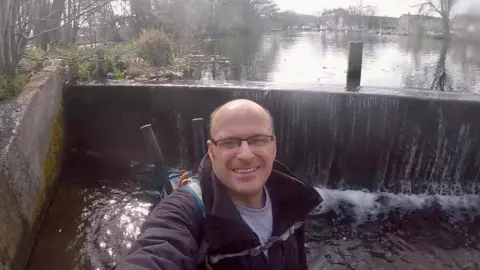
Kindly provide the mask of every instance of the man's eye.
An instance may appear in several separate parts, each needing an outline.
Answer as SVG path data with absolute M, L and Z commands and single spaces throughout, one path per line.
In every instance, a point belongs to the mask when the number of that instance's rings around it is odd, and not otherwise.
M 237 141 L 235 140 L 221 140 L 223 141 L 220 141 L 216 144 L 220 147 L 227 148 L 232 148 L 237 146 Z
M 259 145 L 259 146 L 267 144 L 270 142 L 270 137 L 264 136 L 258 136 L 249 139 L 249 144 L 252 145 Z

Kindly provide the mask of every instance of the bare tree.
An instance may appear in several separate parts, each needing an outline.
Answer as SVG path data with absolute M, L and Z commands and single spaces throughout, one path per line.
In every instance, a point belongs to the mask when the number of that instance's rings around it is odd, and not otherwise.
M 38 36 L 35 40 L 36 46 L 46 51 L 49 43 L 50 42 L 48 33 L 39 34 L 44 32 L 47 27 L 47 21 L 39 18 L 47 18 L 50 12 L 50 5 L 49 1 L 45 0 L 39 0 L 34 2 L 36 6 L 34 7 L 38 10 L 37 13 L 31 15 L 31 18 L 38 18 L 38 19 L 34 24 L 34 34 Z
M 55 0 L 51 3 L 47 0 L 0 0 L 0 74 L 15 74 L 18 63 L 25 56 L 25 52 L 28 42 L 35 40 L 38 46 L 46 49 L 49 44 L 59 44 L 62 40 L 62 33 L 60 30 L 66 26 L 69 31 L 70 41 L 74 39 L 79 26 L 85 18 L 98 11 L 106 5 L 110 3 L 111 0 L 94 1 L 87 4 L 83 1 L 68 1 L 67 5 L 65 0 Z
M 131 3 L 131 8 L 132 14 L 134 17 L 135 22 L 134 26 L 135 30 L 137 33 L 152 26 L 152 15 L 153 17 L 152 6 L 151 1 L 147 0 L 133 0 L 129 3 Z
M 323 19 L 323 15 L 327 13 L 327 8 L 323 8 L 325 9 L 322 11 L 316 11 L 314 14 L 315 17 L 314 22 L 316 26 L 318 31 L 320 31 L 321 27 L 324 23 Z
M 54 29 L 48 33 L 50 37 L 50 42 L 55 45 L 61 42 L 62 38 L 61 28 L 62 18 L 63 15 L 65 11 L 66 6 L 65 4 L 66 0 L 53 0 L 49 16 L 48 15 L 48 20 L 47 29 Z
M 443 91 L 448 90 L 446 91 L 451 91 L 452 89 L 450 76 L 447 74 L 446 61 L 447 54 L 449 47 L 450 43 L 448 40 L 444 40 L 442 44 L 441 50 L 440 52 L 438 61 L 435 69 L 435 73 L 433 75 L 433 81 L 430 87 L 430 89 L 434 90 Z
M 368 18 L 365 17 L 370 16 L 375 16 L 376 11 L 376 7 L 371 5 L 365 5 L 363 1 L 364 0 L 360 0 L 356 5 L 352 5 L 348 7 L 348 12 L 350 16 L 350 26 L 355 25 L 359 28 L 360 28 L 368 26 L 369 22 Z
M 32 4 L 30 1 L 18 0 L 2 0 L 0 3 L 0 74 L 8 74 L 12 75 L 15 74 L 15 68 L 20 58 L 24 51 L 27 41 L 27 36 L 32 31 L 31 16 L 35 14 L 32 10 Z
M 356 5 L 352 5 L 348 7 L 349 14 L 351 15 L 366 16 L 374 16 L 376 12 L 376 7 L 371 5 L 365 5 L 363 1 L 364 0 L 359 0 L 359 1 Z
M 428 0 L 417 5 L 419 10 L 419 14 L 426 15 L 438 15 L 442 18 L 442 22 L 443 30 L 444 37 L 450 37 L 450 27 L 451 17 L 450 19 L 452 8 L 458 0 Z

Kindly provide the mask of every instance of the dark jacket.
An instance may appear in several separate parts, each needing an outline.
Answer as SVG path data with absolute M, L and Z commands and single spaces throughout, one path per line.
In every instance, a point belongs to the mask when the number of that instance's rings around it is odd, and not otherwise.
M 121 270 L 153 269 L 172 270 L 185 270 L 204 269 L 204 264 L 197 265 L 199 247 L 204 236 L 209 246 L 208 251 L 209 255 L 236 253 L 260 245 L 258 237 L 243 220 L 226 191 L 226 187 L 220 183 L 213 172 L 209 158 L 205 158 L 201 165 L 200 176 L 200 182 L 206 215 L 202 216 L 193 196 L 183 189 L 176 190 L 155 208 L 152 213 L 143 224 L 142 231 L 132 249 L 125 259 L 116 269 Z M 316 190 L 293 176 L 283 164 L 275 162 L 273 171 L 266 185 L 271 198 L 273 217 L 273 227 L 272 236 L 278 236 L 282 234 L 297 222 L 304 221 L 309 212 L 322 202 L 320 196 Z M 268 259 L 262 254 L 258 256 L 246 256 L 224 259 L 215 264 L 210 264 L 214 270 L 220 269 L 233 270 L 255 269 L 262 270 L 266 269 L 279 270 L 307 270 L 304 242 L 304 228 L 303 226 L 285 241 L 278 242 L 271 246 L 268 252 Z

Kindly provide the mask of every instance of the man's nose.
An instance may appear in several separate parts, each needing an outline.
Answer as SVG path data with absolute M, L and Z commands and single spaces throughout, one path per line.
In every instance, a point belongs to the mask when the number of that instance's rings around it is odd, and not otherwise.
M 254 157 L 254 154 L 251 149 L 247 141 L 242 141 L 241 145 L 240 146 L 239 151 L 237 155 L 237 158 L 244 160 L 248 160 Z

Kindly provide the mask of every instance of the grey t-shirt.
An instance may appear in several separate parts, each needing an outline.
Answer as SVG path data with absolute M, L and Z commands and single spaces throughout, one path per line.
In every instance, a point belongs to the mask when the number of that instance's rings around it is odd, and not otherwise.
M 262 245 L 264 245 L 270 238 L 272 234 L 273 219 L 271 202 L 269 194 L 265 187 L 265 204 L 263 208 L 259 209 L 254 209 L 246 207 L 242 205 L 236 204 L 235 205 L 241 216 L 245 222 L 257 235 Z M 268 252 L 265 252 L 266 257 Z

